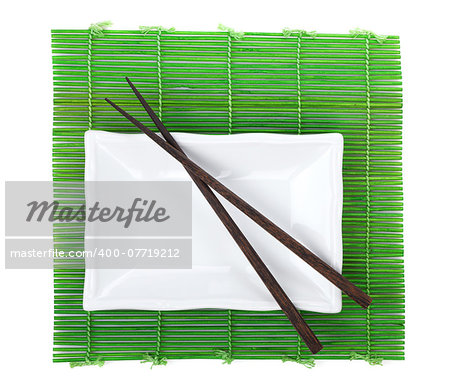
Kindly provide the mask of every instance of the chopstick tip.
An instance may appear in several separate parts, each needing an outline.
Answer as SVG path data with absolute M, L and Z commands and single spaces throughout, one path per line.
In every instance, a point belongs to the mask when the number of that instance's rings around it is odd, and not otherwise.
M 309 347 L 312 354 L 316 354 L 323 349 L 323 345 L 321 343 L 317 343 L 313 345 L 310 346 L 312 347 Z
M 116 106 L 117 105 L 108 98 L 105 98 L 105 101 L 110 104 L 113 108 L 117 109 Z
M 371 296 L 367 296 L 367 300 L 365 308 L 367 309 L 373 301 L 373 298 Z
M 130 77 L 125 77 L 126 80 L 129 85 L 133 90 L 134 92 L 135 88 L 134 85 L 129 78 Z

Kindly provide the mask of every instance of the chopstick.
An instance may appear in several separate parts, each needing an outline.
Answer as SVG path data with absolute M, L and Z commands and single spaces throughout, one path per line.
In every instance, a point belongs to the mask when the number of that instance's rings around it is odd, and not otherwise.
M 188 173 L 214 211 L 244 254 L 276 301 L 312 353 L 315 354 L 323 348 L 320 342 L 275 278 L 242 232 L 219 200 L 215 195 L 208 185 L 195 175 L 190 169 L 185 166 Z M 151 117 L 153 111 L 145 100 L 129 79 L 127 77 L 127 81 L 137 97 Z M 164 127 L 161 132 L 166 141 L 184 155 L 186 155 L 166 128 Z M 107 100 L 114 107 L 113 103 Z
M 254 221 L 307 263 L 361 306 L 366 309 L 372 301 L 372 298 L 330 266 L 310 250 L 304 246 L 249 204 L 188 158 L 181 152 L 166 142 L 140 122 L 114 103 L 108 99 L 104 99 L 110 104 L 119 112 L 166 151 L 202 180 Z M 165 128 L 163 124 L 150 107 L 151 117 L 158 129 Z

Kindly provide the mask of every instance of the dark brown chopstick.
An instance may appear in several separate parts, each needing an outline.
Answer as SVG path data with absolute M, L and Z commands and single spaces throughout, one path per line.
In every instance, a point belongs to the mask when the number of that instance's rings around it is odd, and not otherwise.
M 312 353 L 314 354 L 321 350 L 323 347 L 308 325 L 304 320 L 292 302 L 254 249 L 219 200 L 208 186 L 187 168 L 186 169 L 193 181 L 197 186 L 244 254 L 276 301 Z M 164 128 L 161 132 L 164 138 L 175 148 L 185 155 L 183 151 L 167 129 Z M 126 79 L 137 97 L 145 109 L 150 115 L 151 109 L 145 100 L 128 78 Z
M 367 308 L 373 299 L 365 293 L 307 248 L 297 241 L 287 233 L 241 198 L 188 158 L 181 152 L 162 139 L 148 128 L 110 100 L 106 98 L 106 101 L 131 122 L 171 155 L 180 162 L 192 173 L 201 179 L 240 210 L 296 254 L 307 263 L 364 308 Z M 150 109 L 151 113 L 150 115 L 160 132 L 164 126 L 154 112 Z

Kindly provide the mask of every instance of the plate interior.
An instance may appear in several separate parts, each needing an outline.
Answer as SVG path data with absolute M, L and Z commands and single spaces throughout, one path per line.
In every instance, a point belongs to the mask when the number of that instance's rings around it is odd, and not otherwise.
M 340 272 L 342 267 L 342 240 L 341 225 L 342 203 L 342 164 L 343 142 L 341 134 L 297 135 L 265 134 L 206 135 L 175 133 L 174 137 L 190 158 Z M 192 241 L 193 251 L 193 268 L 189 270 L 120 269 L 86 269 L 84 310 L 112 309 L 132 309 L 165 310 L 208 308 L 258 310 L 280 309 L 253 269 L 196 187 L 193 185 L 192 203 L 193 209 Z M 85 180 L 90 181 L 191 180 L 182 166 L 143 134 L 121 134 L 99 131 L 88 131 L 85 136 L 86 154 Z M 329 313 L 339 312 L 341 308 L 341 292 L 218 194 L 219 198 L 296 306 L 301 309 Z

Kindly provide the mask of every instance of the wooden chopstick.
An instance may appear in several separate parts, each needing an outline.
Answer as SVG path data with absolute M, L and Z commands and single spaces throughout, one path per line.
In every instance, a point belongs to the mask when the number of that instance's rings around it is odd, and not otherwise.
M 219 200 L 207 184 L 206 184 L 187 168 L 186 169 L 188 173 L 228 231 L 249 261 L 267 288 L 310 350 L 314 354 L 321 350 L 323 347 L 308 325 L 304 320 L 294 305 L 260 257 Z M 164 138 L 175 148 L 185 155 L 181 148 L 166 128 L 164 127 L 161 132 Z M 140 93 L 128 78 L 126 79 L 143 106 L 149 114 L 152 110 Z
M 166 142 L 140 122 L 114 103 L 108 99 L 104 99 L 125 117 L 171 155 L 185 166 L 192 173 L 201 179 L 250 218 L 258 224 L 327 279 L 340 289 L 361 306 L 366 309 L 372 301 L 372 298 L 330 266 L 310 250 L 304 246 L 249 204 L 192 161 L 181 152 Z M 159 130 L 165 127 L 150 107 L 150 116 Z

